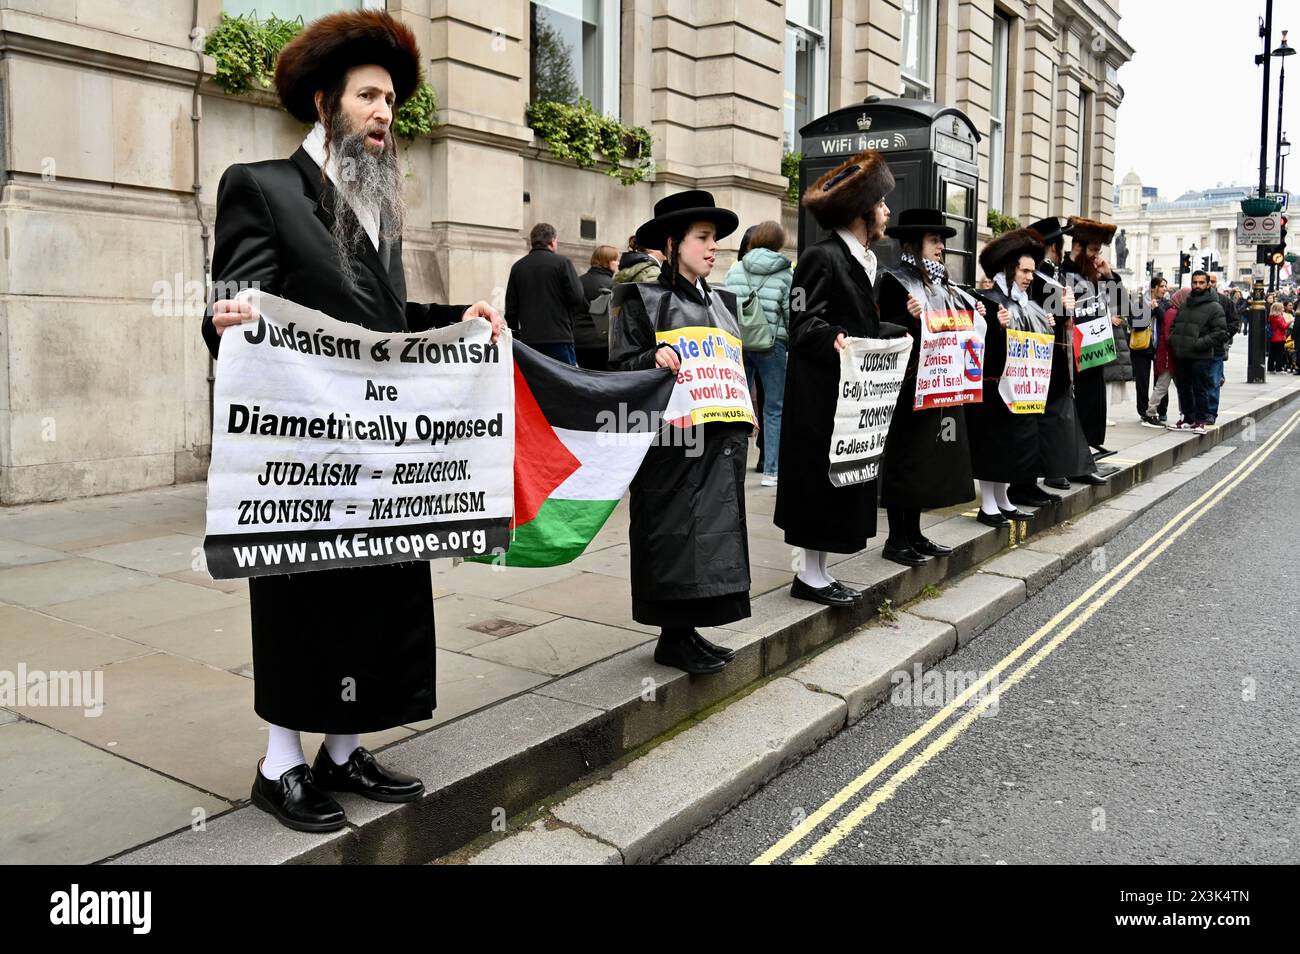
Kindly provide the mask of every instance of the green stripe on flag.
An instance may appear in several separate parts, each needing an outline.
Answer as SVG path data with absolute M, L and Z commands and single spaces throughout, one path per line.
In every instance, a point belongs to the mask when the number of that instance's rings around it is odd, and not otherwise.
M 469 558 L 476 562 L 522 567 L 548 567 L 568 563 L 580 556 L 617 505 L 618 500 L 570 500 L 550 498 L 544 501 L 534 520 L 515 529 L 508 551 L 503 557 L 491 556 Z

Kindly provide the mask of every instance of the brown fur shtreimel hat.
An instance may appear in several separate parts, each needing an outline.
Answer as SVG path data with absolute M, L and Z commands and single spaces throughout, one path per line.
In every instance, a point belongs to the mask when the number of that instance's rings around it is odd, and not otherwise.
M 1045 251 L 1040 234 L 1030 228 L 1021 228 L 1004 232 L 986 244 L 979 256 L 979 264 L 987 276 L 991 278 L 1004 271 L 1010 261 L 1017 260 L 1023 255 L 1031 255 L 1038 263 L 1044 257 Z
M 1073 215 L 1070 219 L 1070 234 L 1075 241 L 1081 244 L 1089 244 L 1095 242 L 1105 245 L 1109 245 L 1116 231 L 1116 225 Z
M 803 195 L 802 203 L 826 230 L 846 227 L 859 216 L 867 217 L 871 208 L 893 190 L 895 181 L 886 161 L 879 151 L 869 150 L 860 153 L 822 175 Z
M 378 65 L 387 70 L 392 81 L 397 106 L 409 98 L 421 81 L 421 59 L 416 38 L 411 29 L 388 14 L 380 11 L 351 11 L 327 15 L 312 22 L 284 47 L 278 57 L 274 80 L 281 102 L 290 114 L 304 123 L 314 123 L 318 118 L 314 98 L 316 92 L 330 87 L 350 68 L 365 65 Z

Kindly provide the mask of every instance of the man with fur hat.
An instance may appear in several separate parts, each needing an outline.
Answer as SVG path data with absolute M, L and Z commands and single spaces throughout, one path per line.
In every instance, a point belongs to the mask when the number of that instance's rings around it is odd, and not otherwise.
M 468 307 L 408 302 L 400 247 L 404 211 L 392 124 L 394 112 L 420 82 L 421 58 L 412 31 L 384 12 L 340 12 L 310 23 L 280 54 L 274 79 L 281 101 L 294 119 L 315 125 L 291 158 L 233 165 L 223 174 L 218 191 L 212 276 L 214 290 L 253 287 L 379 332 L 418 332 L 478 317 L 492 322 L 494 339 L 502 327 L 500 315 L 483 301 Z M 424 792 L 419 779 L 384 769 L 360 743 L 359 734 L 428 719 L 435 705 L 433 605 L 429 569 L 425 561 L 251 578 L 249 582 L 256 712 L 270 724 L 266 758 L 259 762 L 252 790 L 252 802 L 292 829 L 316 832 L 337 830 L 347 823 L 342 809 L 329 792 L 345 791 L 388 803 L 415 800 Z M 246 299 L 213 301 L 201 329 L 215 359 L 223 331 L 258 317 Z M 309 768 L 301 746 L 300 731 L 325 733 L 324 742 Z
M 1093 298 L 1098 305 L 1108 309 L 1113 326 L 1123 325 L 1123 319 L 1113 311 L 1118 300 L 1120 285 L 1102 255 L 1102 248 L 1110 243 L 1116 230 L 1115 225 L 1073 215 L 1069 220 L 1072 245 L 1070 256 L 1062 265 L 1061 273 L 1072 286 L 1077 299 Z M 1088 443 L 1096 450 L 1104 452 L 1107 408 L 1104 365 L 1077 371 L 1074 384 L 1076 407 Z M 1078 482 L 1093 483 L 1099 478 L 1088 479 L 1087 475 L 1072 475 Z
M 840 353 L 847 337 L 902 337 L 905 329 L 879 319 L 874 293 L 877 263 L 869 245 L 883 239 L 890 212 L 884 200 L 894 187 L 894 179 L 882 154 L 866 150 L 824 174 L 805 193 L 801 202 L 832 235 L 804 250 L 797 263 L 792 283 L 783 433 L 779 451 L 778 484 L 774 523 L 785 531 L 786 543 L 803 549 L 800 567 L 792 584 L 791 596 L 833 606 L 848 606 L 862 599 L 861 593 L 838 582 L 827 571 L 827 552 L 856 553 L 876 531 L 876 481 L 835 488 L 829 477 L 829 458 L 840 373 Z

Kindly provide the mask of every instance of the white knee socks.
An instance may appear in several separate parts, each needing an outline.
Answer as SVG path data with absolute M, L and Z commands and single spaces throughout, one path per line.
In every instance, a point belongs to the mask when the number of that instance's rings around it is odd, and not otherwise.
M 802 567 L 797 574 L 798 578 L 815 589 L 820 589 L 830 585 L 834 581 L 828 574 L 826 567 L 827 555 L 825 551 L 810 550 L 805 548 L 802 552 Z
M 263 776 L 275 782 L 287 771 L 306 762 L 301 745 L 301 737 L 298 731 L 274 725 L 269 725 L 267 753 L 261 768 Z M 360 736 L 355 734 L 326 734 L 323 745 L 336 766 L 344 764 L 360 744 Z
M 299 732 L 271 724 L 269 728 L 267 752 L 260 771 L 267 780 L 277 781 L 284 773 L 298 765 L 305 764 L 306 760 L 303 754 Z
M 1000 509 L 1010 509 L 1010 504 L 1006 497 L 1008 484 L 983 480 L 978 480 L 981 499 L 981 509 L 984 513 L 992 515 L 999 513 Z M 1003 501 L 1007 501 L 1004 508 Z
M 355 734 L 343 735 L 336 735 L 326 734 L 324 741 L 324 745 L 332 761 L 337 765 L 343 765 L 360 744 L 360 736 Z

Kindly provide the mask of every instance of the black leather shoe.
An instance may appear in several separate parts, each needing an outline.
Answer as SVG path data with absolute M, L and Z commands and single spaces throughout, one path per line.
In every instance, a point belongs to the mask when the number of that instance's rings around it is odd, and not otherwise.
M 912 548 L 917 552 L 925 556 L 938 557 L 940 558 L 950 556 L 953 552 L 952 548 L 937 543 L 923 537 L 918 540 L 912 541 Z
M 303 763 L 283 773 L 276 782 L 268 779 L 260 772 L 263 760 L 259 760 L 251 795 L 253 804 L 270 814 L 288 828 L 306 832 L 327 832 L 342 829 L 346 823 L 346 816 L 341 806 L 317 786 L 310 768 Z
M 1047 494 L 1036 487 L 1032 490 L 1020 490 L 1012 489 L 1008 491 L 1008 499 L 1012 504 L 1038 507 L 1049 506 L 1060 498 L 1055 495 Z
M 336 766 L 323 743 L 313 764 L 312 772 L 320 788 L 329 791 L 348 791 L 373 800 L 385 802 L 407 802 L 418 798 L 424 791 L 424 785 L 418 778 L 384 769 L 367 749 L 358 746 L 343 765 Z
M 1045 486 L 1064 491 L 1068 491 L 1071 486 L 1069 479 L 1062 477 L 1047 478 L 1043 482 Z
M 697 631 L 693 629 L 690 640 L 699 648 L 705 652 L 725 662 L 731 661 L 736 655 L 735 651 L 710 641 Z
M 1021 511 L 1018 509 L 1011 509 L 1009 510 L 1000 510 L 1001 514 L 1009 521 L 1027 521 L 1032 519 L 1032 514 Z
M 695 643 L 690 637 L 680 638 L 671 638 L 661 635 L 654 653 L 655 663 L 679 669 L 690 674 L 706 674 L 715 673 L 725 668 L 727 662 L 707 652 Z
M 886 542 L 882 549 L 882 556 L 886 559 L 906 566 L 915 567 L 922 566 L 929 562 L 929 558 L 908 545 L 898 546 Z
M 979 523 L 995 528 L 1005 528 L 1009 526 L 1010 522 L 1000 511 L 996 514 L 989 514 L 981 510 L 976 518 Z
M 1107 483 L 1106 479 L 1096 474 L 1087 474 L 1070 478 L 1074 482 L 1087 485 L 1103 485 Z
M 853 588 L 849 587 L 837 580 L 832 580 L 831 587 L 846 595 L 856 602 L 861 600 L 863 596 L 861 592 Z
M 855 605 L 860 600 L 860 595 L 856 598 L 849 595 L 849 590 L 834 583 L 819 589 L 811 586 L 796 576 L 791 586 L 790 595 L 795 598 L 819 603 L 825 605 L 837 607 L 846 607 Z

